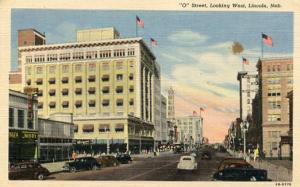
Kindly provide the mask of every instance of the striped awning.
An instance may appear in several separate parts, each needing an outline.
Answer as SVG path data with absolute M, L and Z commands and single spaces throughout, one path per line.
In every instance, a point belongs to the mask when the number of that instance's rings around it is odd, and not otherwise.
M 89 104 L 92 105 L 90 104 L 95 104 L 95 100 L 89 100 Z
M 81 79 L 81 76 L 76 76 L 75 79 L 77 81 L 81 81 L 82 77 Z
M 42 78 L 38 78 L 36 81 L 36 83 L 41 83 L 39 84 L 43 83 L 43 79 Z
M 68 89 L 67 88 L 63 88 L 65 89 L 62 89 L 62 93 L 68 93 Z
M 82 101 L 81 100 L 77 100 L 75 103 L 75 105 L 81 105 L 82 103 Z
M 50 103 L 49 101 L 49 106 L 52 107 L 53 107 L 57 104 L 53 101 L 51 101 Z
M 50 83 L 54 83 L 55 82 L 55 78 L 49 78 L 48 82 Z
M 83 130 L 93 130 L 94 129 L 94 125 L 92 124 L 86 124 L 84 125 L 83 126 Z
M 115 127 L 117 129 L 124 129 L 124 124 L 116 124 Z
M 55 89 L 50 89 L 49 92 L 49 94 L 54 94 L 55 93 Z
M 95 87 L 89 87 L 88 91 L 91 92 L 95 92 Z
M 66 82 L 70 79 L 67 77 L 63 77 L 62 80 L 62 82 Z
M 62 104 L 62 106 L 68 106 L 69 105 L 69 101 L 63 101 Z
M 99 129 L 103 129 L 101 130 L 106 129 L 110 129 L 110 125 L 108 124 L 100 124 L 99 127 Z

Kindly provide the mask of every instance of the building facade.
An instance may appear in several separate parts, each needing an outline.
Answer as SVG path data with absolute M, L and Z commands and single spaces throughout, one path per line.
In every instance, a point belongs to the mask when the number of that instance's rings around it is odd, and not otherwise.
M 37 46 L 19 47 L 21 64 L 24 66 L 22 76 L 22 85 L 32 87 L 38 88 L 38 111 L 40 116 L 47 118 L 52 114 L 59 113 L 73 113 L 74 127 L 75 131 L 74 138 L 80 141 L 85 140 L 94 143 L 105 142 L 108 138 L 114 142 L 122 144 L 126 144 L 128 150 L 134 151 L 138 150 L 141 145 L 143 149 L 153 149 L 154 145 L 154 132 L 157 125 L 159 109 L 160 105 L 155 105 L 160 94 L 160 68 L 158 64 L 155 60 L 155 57 L 142 38 L 132 38 L 120 39 L 117 31 L 113 28 L 98 29 L 84 30 L 84 32 L 78 31 L 77 36 L 77 42 L 71 43 Z
M 68 120 L 64 120 L 60 119 L 57 121 L 55 117 L 51 117 L 48 119 L 39 118 L 38 121 L 39 146 L 38 153 L 39 160 L 42 162 L 65 160 L 70 159 L 70 156 L 73 150 L 74 127 L 72 119 Z
M 37 113 L 37 99 L 29 95 L 19 92 L 13 90 L 9 90 L 9 161 L 16 162 L 24 160 L 32 160 L 37 159 L 38 136 Z
M 177 117 L 175 121 L 176 121 L 176 125 L 179 132 L 178 135 L 179 142 L 185 144 L 192 146 L 196 145 L 198 144 L 199 146 L 202 142 L 203 134 L 203 119 L 201 116 L 193 115 L 194 116 L 181 117 Z
M 289 105 L 287 95 L 287 93 L 293 89 L 293 58 L 266 58 L 258 61 L 257 66 L 258 71 L 259 75 L 259 87 L 261 95 L 262 111 L 262 123 L 263 145 L 263 150 L 267 157 L 289 157 L 289 148 L 287 147 L 280 149 L 280 137 L 285 134 L 289 131 Z
M 168 140 L 168 132 L 167 115 L 167 100 L 165 96 L 161 95 L 161 136 L 162 144 L 167 144 Z
M 241 71 L 242 72 L 238 72 L 237 80 L 239 81 L 240 88 L 239 92 L 240 92 L 240 117 L 243 121 L 246 121 L 248 115 L 252 116 L 252 101 L 254 98 L 258 90 L 258 74 L 257 72 L 253 72 Z
M 178 134 L 177 127 L 175 124 L 175 92 L 173 88 L 171 87 L 170 87 L 167 92 L 168 93 L 167 100 L 167 122 L 168 130 L 169 142 L 170 144 L 179 142 L 178 141 Z

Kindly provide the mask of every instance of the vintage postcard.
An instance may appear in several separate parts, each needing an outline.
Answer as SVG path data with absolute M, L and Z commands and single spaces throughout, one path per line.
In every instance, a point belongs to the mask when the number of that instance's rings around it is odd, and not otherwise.
M 3 112 L 0 117 L 3 125 L 1 147 L 4 151 L 1 155 L 1 182 L 5 186 L 38 185 L 74 185 L 115 186 L 206 185 L 210 186 L 239 184 L 273 186 L 295 186 L 297 182 L 297 126 L 298 118 L 294 113 L 299 113 L 299 104 L 294 96 L 297 92 L 299 42 L 297 38 L 300 4 L 295 1 L 215 1 L 211 0 L 199 1 L 133 1 L 30 1 L 20 2 L 2 1 L 1 59 L 2 65 L 1 85 Z

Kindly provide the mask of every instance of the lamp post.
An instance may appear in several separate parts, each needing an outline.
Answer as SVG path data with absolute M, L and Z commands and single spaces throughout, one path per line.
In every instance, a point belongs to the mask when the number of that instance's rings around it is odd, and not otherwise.
M 106 126 L 105 128 L 105 132 L 107 132 L 107 155 L 108 155 L 110 151 L 109 138 L 109 132 Z
M 241 121 L 241 127 L 243 131 L 244 145 L 243 158 L 246 159 L 246 131 L 248 130 L 249 124 L 247 121 L 243 121 L 242 123 Z
M 142 133 L 142 127 L 139 132 L 139 154 L 141 154 L 141 149 L 142 145 L 141 141 Z

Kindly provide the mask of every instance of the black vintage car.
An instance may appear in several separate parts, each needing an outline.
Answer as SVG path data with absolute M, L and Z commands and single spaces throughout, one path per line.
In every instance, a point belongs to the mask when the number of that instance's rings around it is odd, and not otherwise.
M 42 180 L 46 178 L 50 173 L 49 171 L 38 163 L 34 162 L 24 162 L 20 163 L 10 164 L 9 169 L 9 178 L 10 180 L 27 179 L 33 179 Z
M 68 162 L 63 166 L 63 170 L 71 172 L 75 172 L 79 170 L 96 170 L 100 168 L 101 166 L 97 161 L 95 158 L 91 157 L 80 157 L 82 158 L 77 158 L 76 160 L 72 162 Z
M 213 180 L 218 181 L 268 181 L 267 175 L 267 171 L 262 169 L 250 168 L 226 168 L 217 172 L 213 175 Z
M 116 157 L 117 160 L 122 164 L 129 164 L 127 163 L 132 162 L 132 159 L 130 155 L 129 154 L 121 153 L 123 154 L 118 154 Z

